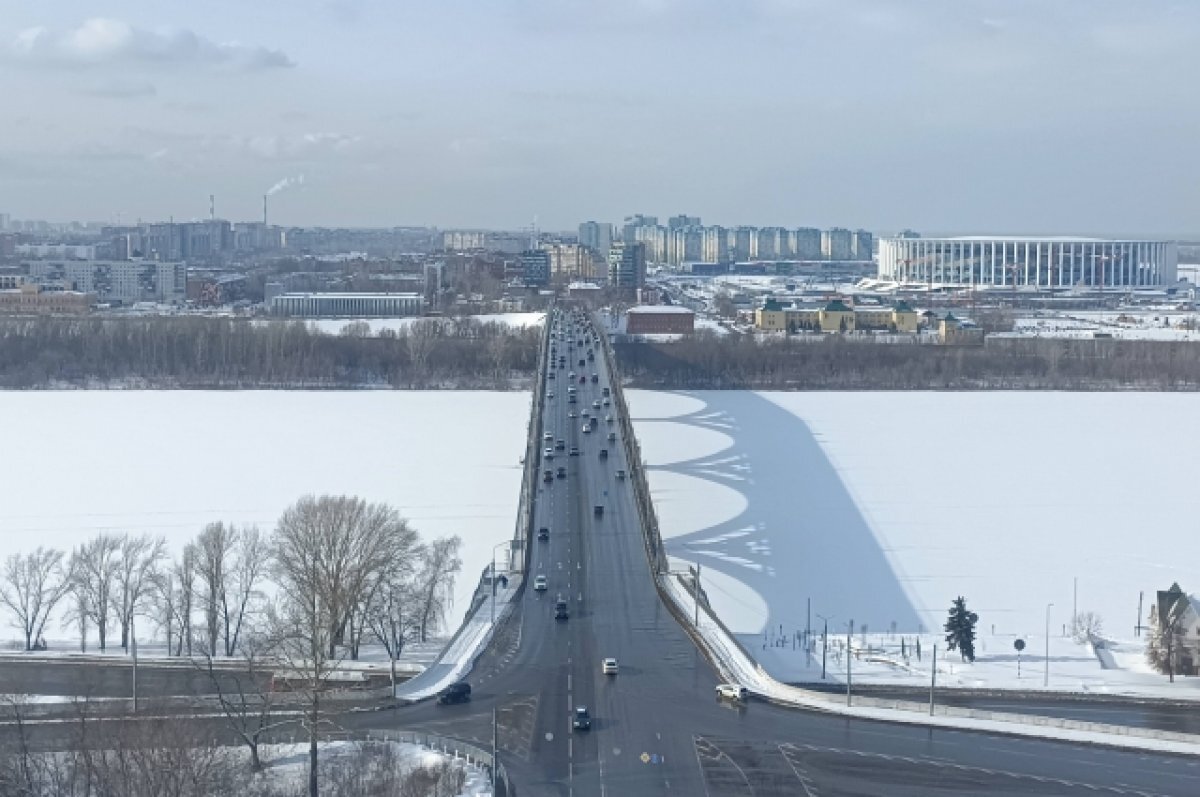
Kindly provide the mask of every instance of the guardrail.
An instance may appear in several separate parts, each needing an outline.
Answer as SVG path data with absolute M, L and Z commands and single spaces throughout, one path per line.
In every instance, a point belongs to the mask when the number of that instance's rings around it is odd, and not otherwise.
M 538 481 L 538 464 L 540 460 L 540 433 L 546 396 L 547 366 L 551 336 L 551 320 L 553 308 L 547 310 L 543 324 L 542 337 L 538 359 L 538 366 L 534 381 L 531 414 L 527 429 L 527 440 L 521 489 L 513 540 L 515 544 L 509 551 L 508 569 L 528 572 L 531 549 L 529 543 L 533 534 L 533 501 Z M 516 547 L 520 548 L 520 568 L 515 567 Z
M 451 737 L 423 732 L 387 729 L 381 730 L 351 731 L 347 730 L 323 731 L 319 734 L 321 742 L 343 741 L 375 743 L 403 743 L 419 745 L 463 761 L 469 765 L 484 769 L 491 775 L 494 765 L 496 778 L 496 797 L 515 797 L 516 791 L 502 763 L 494 761 L 491 752 L 470 743 Z M 270 744 L 299 744 L 307 741 L 307 736 L 302 732 L 290 734 L 278 733 L 264 735 L 263 742 Z
M 593 316 L 592 323 L 601 334 L 601 348 L 608 370 L 611 398 L 616 409 L 621 433 L 622 443 L 629 469 L 628 477 L 632 484 L 648 556 L 653 571 L 659 576 L 669 570 L 668 558 L 651 498 L 643 461 L 624 394 L 619 370 L 609 336 L 597 318 Z

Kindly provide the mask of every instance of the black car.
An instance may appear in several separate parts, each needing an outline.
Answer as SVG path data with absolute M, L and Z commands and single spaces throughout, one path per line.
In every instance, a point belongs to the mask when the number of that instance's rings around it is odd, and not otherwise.
M 556 599 L 555 610 L 555 620 L 565 620 L 569 619 L 569 611 L 567 601 L 561 598 Z
M 572 724 L 574 729 L 579 730 L 590 730 L 591 724 L 591 719 L 589 711 L 586 706 L 577 706 L 574 712 Z
M 544 541 L 549 540 L 550 534 L 550 530 L 546 527 L 541 527 L 538 532 L 537 537 L 539 540 Z
M 465 681 L 460 681 L 451 684 L 438 693 L 437 703 L 445 705 L 459 703 L 469 702 L 471 697 L 471 687 L 469 683 Z
M 562 479 L 566 478 L 567 472 L 565 466 L 558 466 L 556 474 L 557 478 Z

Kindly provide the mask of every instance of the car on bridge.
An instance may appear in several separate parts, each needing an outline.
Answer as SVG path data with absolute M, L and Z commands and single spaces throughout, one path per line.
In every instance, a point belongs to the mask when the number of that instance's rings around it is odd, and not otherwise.
M 550 537 L 550 533 L 549 528 L 545 527 L 541 527 L 538 532 L 537 537 L 540 541 L 548 541 Z
M 599 452 L 600 459 L 608 459 L 608 451 L 606 448 L 602 448 Z
M 717 698 L 731 701 L 744 702 L 748 699 L 748 690 L 743 686 L 739 684 L 727 683 L 722 683 L 715 687 Z
M 564 479 L 567 475 L 567 471 L 565 466 L 558 466 L 556 473 L 556 477 L 560 479 Z
M 623 469 L 618 469 L 616 472 L 616 478 L 619 480 L 624 480 L 626 477 L 626 471 Z
M 598 383 L 599 379 L 599 377 L 597 373 L 593 373 L 591 376 L 591 380 L 594 384 Z
M 602 660 L 602 673 L 605 675 L 616 675 L 619 669 L 617 658 L 609 657 Z
M 561 439 L 557 439 L 555 443 L 555 451 L 565 451 L 565 441 Z
M 556 599 L 555 608 L 555 620 L 565 620 L 569 619 L 569 611 L 567 602 L 561 595 Z
M 548 447 L 544 449 L 544 459 L 552 460 L 554 456 L 554 451 L 552 447 Z
M 569 455 L 572 456 L 579 456 L 579 450 L 577 446 L 573 446 L 570 448 Z
M 554 477 L 550 469 L 545 469 L 543 476 L 543 481 L 547 483 L 553 482 Z
M 576 706 L 574 712 L 572 724 L 573 729 L 580 730 L 590 730 L 591 726 L 591 719 L 589 709 L 585 706 Z
M 450 684 L 439 692 L 437 699 L 438 704 L 444 705 L 469 702 L 471 698 L 471 688 L 469 683 L 465 681 L 459 681 Z
M 545 575 L 538 575 L 534 581 L 534 589 L 538 592 L 544 592 L 547 588 L 547 580 Z
M 616 433 L 611 431 L 610 431 L 607 436 L 607 440 L 611 442 L 616 440 Z
M 591 432 L 591 425 L 589 424 L 584 424 L 582 427 L 582 432 L 586 434 Z
M 603 515 L 604 509 L 603 505 L 594 505 L 594 516 L 599 517 Z

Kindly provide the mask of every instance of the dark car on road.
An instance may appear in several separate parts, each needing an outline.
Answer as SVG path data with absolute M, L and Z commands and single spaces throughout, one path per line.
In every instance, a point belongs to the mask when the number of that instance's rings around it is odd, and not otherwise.
M 569 611 L 567 601 L 560 596 L 556 601 L 555 608 L 555 620 L 565 620 L 569 619 Z
M 541 527 L 538 532 L 537 536 L 539 540 L 544 541 L 549 540 L 550 536 L 550 530 L 546 527 Z
M 572 723 L 574 729 L 579 730 L 590 730 L 591 726 L 591 719 L 589 711 L 586 706 L 577 706 L 574 711 Z
M 469 683 L 465 681 L 460 681 L 451 684 L 438 693 L 437 702 L 442 705 L 469 702 L 471 698 L 471 687 Z

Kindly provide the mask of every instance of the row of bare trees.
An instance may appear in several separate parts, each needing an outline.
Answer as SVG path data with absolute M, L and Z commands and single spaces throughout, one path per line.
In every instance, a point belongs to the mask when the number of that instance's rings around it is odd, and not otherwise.
M 425 640 L 444 622 L 455 578 L 461 566 L 457 536 L 422 543 L 416 531 L 394 508 L 344 496 L 305 496 L 283 513 L 271 537 L 254 527 L 211 522 L 173 558 L 162 536 L 100 533 L 69 553 L 46 546 L 8 556 L 0 568 L 0 607 L 6 609 L 27 650 L 43 648 L 45 634 L 55 615 L 76 633 L 83 653 L 93 639 L 104 652 L 117 632 L 120 646 L 128 652 L 136 632 L 135 621 L 148 621 L 173 656 L 236 657 L 249 630 L 262 633 L 269 622 L 317 611 L 324 619 L 323 644 L 330 657 L 341 646 L 355 660 L 364 642 L 378 642 L 391 656 L 398 656 L 409 639 Z
M 367 324 L 349 324 L 342 334 L 326 334 L 308 322 L 217 317 L 166 317 L 0 318 L 0 388 L 41 388 L 46 386 L 129 384 L 154 387 L 380 387 L 410 388 L 435 387 L 508 388 L 513 379 L 531 375 L 536 369 L 540 331 L 469 318 L 422 319 L 398 330 L 387 329 L 373 336 Z
M 984 346 L 954 346 L 880 341 L 870 337 L 827 336 L 823 338 L 784 336 L 760 340 L 748 335 L 716 336 L 705 329 L 675 342 L 621 342 L 614 347 L 623 373 L 641 387 L 675 389 L 760 389 L 809 390 L 913 389 L 1196 390 L 1200 389 L 1200 343 L 1101 339 L 1093 340 L 1064 340 L 1021 338 L 989 338 Z

